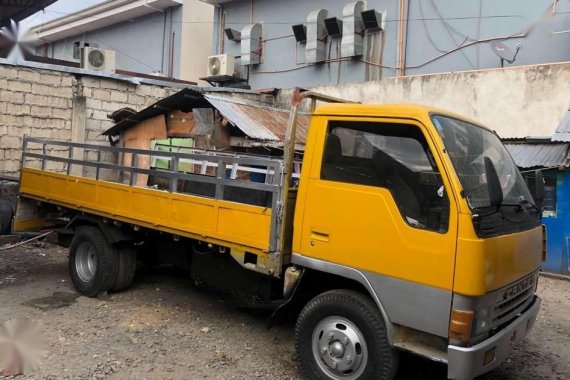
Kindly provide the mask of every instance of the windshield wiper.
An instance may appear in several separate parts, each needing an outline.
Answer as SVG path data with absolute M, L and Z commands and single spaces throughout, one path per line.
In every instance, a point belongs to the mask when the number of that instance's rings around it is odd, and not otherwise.
M 537 206 L 537 205 L 533 203 L 528 200 L 525 199 L 521 201 L 520 200 L 519 204 L 527 204 L 531 206 L 533 208 L 540 214 L 541 214 L 543 210 L 542 208 Z
M 474 211 L 477 211 L 477 214 L 474 214 L 473 217 L 478 219 L 478 218 L 491 216 L 499 212 L 504 215 L 501 209 L 503 206 L 510 207 L 516 207 L 516 211 L 517 213 L 523 210 L 523 205 L 529 204 L 532 208 L 536 210 L 539 215 L 542 213 L 542 209 L 537 206 L 533 203 L 528 200 L 523 200 L 516 203 L 501 203 L 498 207 L 492 208 L 492 206 L 486 207 L 475 208 Z M 487 209 L 491 208 L 491 210 Z

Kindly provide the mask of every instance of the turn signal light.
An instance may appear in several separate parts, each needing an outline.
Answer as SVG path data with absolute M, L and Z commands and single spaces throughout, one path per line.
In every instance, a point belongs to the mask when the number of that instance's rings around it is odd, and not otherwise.
M 471 336 L 472 327 L 474 316 L 474 312 L 456 309 L 452 309 L 449 331 L 449 338 L 454 339 L 467 343 Z

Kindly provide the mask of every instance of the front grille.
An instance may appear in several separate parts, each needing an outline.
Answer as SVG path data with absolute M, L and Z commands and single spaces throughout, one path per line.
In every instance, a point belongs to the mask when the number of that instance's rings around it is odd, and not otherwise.
M 499 299 L 490 309 L 490 328 L 492 329 L 508 323 L 513 319 L 523 312 L 532 301 L 536 285 L 538 275 L 535 273 L 500 292 Z M 517 289 L 517 294 L 509 296 L 513 289 Z

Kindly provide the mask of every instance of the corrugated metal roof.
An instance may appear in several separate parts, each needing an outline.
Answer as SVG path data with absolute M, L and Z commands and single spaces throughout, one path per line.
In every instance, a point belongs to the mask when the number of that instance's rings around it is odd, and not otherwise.
M 551 167 L 557 167 L 561 166 L 566 167 L 570 167 L 570 161 L 568 156 L 570 144 L 564 143 L 505 143 L 505 146 L 513 158 L 516 164 L 520 168 Z
M 0 7 L 0 27 L 10 26 L 11 20 L 18 22 L 23 20 L 37 12 L 42 10 L 55 2 L 57 0 L 13 0 L 11 1 L 3 1 Z
M 206 100 L 224 116 L 228 120 L 242 131 L 250 138 L 256 140 L 276 142 L 283 142 L 285 137 L 290 112 L 288 110 L 270 107 L 259 104 L 229 98 L 210 95 L 205 95 Z M 296 143 L 304 145 L 306 143 L 306 139 L 310 118 L 308 114 L 299 114 L 296 135 L 297 139 Z
M 561 122 L 557 128 L 552 138 L 552 141 L 557 141 L 570 142 L 570 108 L 566 113 Z
M 164 113 L 176 110 L 181 110 L 187 112 L 195 108 L 209 108 L 210 106 L 204 99 L 202 94 L 190 88 L 186 88 L 168 97 L 161 99 L 152 105 L 124 119 L 102 133 L 103 135 L 114 136 L 118 135 L 120 132 L 133 126 L 140 122 Z

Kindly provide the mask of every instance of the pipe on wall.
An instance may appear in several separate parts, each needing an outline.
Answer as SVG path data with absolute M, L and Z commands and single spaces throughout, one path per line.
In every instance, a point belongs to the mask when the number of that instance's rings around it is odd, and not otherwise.
M 169 77 L 172 78 L 174 77 L 174 58 L 175 40 L 176 34 L 173 30 L 171 37 L 170 51 L 169 58 Z
M 407 16 L 409 16 L 409 4 L 407 0 L 400 0 L 399 11 L 399 31 L 398 35 L 397 64 L 396 76 L 405 76 L 405 53 L 406 48 L 405 44 L 407 25 Z
M 220 20 L 219 41 L 219 54 L 224 54 L 225 46 L 224 30 L 225 28 L 225 13 L 223 7 L 220 7 Z
M 161 73 L 164 74 L 165 70 L 165 66 L 164 64 L 166 52 L 166 37 L 167 17 L 167 12 L 163 12 L 164 14 L 164 18 L 162 42 L 162 50 L 161 65 L 160 70 L 161 68 Z

